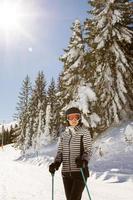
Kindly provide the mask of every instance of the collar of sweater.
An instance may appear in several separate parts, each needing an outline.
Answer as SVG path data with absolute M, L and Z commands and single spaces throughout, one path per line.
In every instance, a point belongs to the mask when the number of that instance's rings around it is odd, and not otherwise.
M 73 127 L 74 126 L 69 126 L 68 128 L 67 126 L 67 131 L 70 132 L 68 133 L 73 135 L 77 134 L 77 130 L 78 131 L 80 127 L 79 126 Z

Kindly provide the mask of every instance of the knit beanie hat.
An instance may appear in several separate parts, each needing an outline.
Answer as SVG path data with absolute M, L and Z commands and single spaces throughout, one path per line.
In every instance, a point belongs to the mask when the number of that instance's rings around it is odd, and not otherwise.
M 76 107 L 72 107 L 70 108 L 66 111 L 66 115 L 67 115 L 75 113 L 81 114 L 81 111 Z

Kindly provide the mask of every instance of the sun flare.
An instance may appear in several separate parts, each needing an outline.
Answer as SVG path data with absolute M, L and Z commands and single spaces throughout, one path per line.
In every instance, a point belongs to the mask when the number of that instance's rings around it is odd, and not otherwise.
M 17 4 L 14 4 L 10 2 L 6 1 L 0 6 L 0 29 L 7 31 L 10 31 L 18 29 L 19 25 L 20 27 L 20 22 L 21 14 L 20 9 Z
M 3 44 L 1 45 L 5 44 L 7 48 L 11 46 L 11 44 L 15 44 L 14 42 L 20 41 L 24 39 L 29 40 L 27 41 L 33 42 L 35 41 L 34 34 L 36 30 L 35 28 L 38 17 L 42 16 L 42 13 L 39 12 L 41 11 L 37 9 L 36 4 L 34 4 L 33 5 L 32 0 L 27 1 L 21 0 L 0 0 L 0 45 Z M 30 52 L 33 50 L 29 50 Z

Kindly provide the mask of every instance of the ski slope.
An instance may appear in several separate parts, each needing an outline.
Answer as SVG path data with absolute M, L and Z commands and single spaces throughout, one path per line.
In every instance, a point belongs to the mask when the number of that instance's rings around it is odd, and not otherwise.
M 44 199 L 48 200 L 52 199 L 51 196 L 51 176 L 48 171 L 48 164 L 39 166 L 24 162 L 17 161 L 17 159 L 20 155 L 19 156 L 19 152 L 9 145 L 4 147 L 4 150 L 0 149 L 0 175 L 1 173 L 0 180 L 0 200 L 44 200 Z M 133 182 L 131 181 L 120 183 L 111 183 L 115 180 L 109 179 L 111 180 L 107 182 L 99 179 L 97 181 L 94 177 L 88 179 L 88 184 L 92 198 L 92 200 L 108 200 L 133 200 Z M 60 171 L 55 173 L 55 199 L 61 200 L 65 199 L 63 186 Z M 83 196 L 82 200 L 86 200 L 88 199 L 86 190 L 84 190 Z
M 91 177 L 89 178 L 87 182 L 90 192 L 92 200 L 133 200 L 133 158 L 132 160 L 133 150 L 132 138 L 133 134 L 133 122 L 128 122 L 118 127 L 113 128 L 107 131 L 107 133 L 100 137 L 93 145 L 94 150 L 92 158 L 90 162 Z M 53 159 L 55 155 L 57 147 L 56 143 L 47 146 L 40 154 L 27 156 L 27 158 L 23 158 L 20 153 L 20 151 L 16 150 L 13 146 L 9 145 L 4 146 L 3 151 L 0 146 L 0 200 L 48 200 L 52 199 L 51 191 L 52 179 L 50 174 L 48 171 L 48 165 Z M 64 190 L 61 176 L 61 172 L 60 170 L 55 173 L 55 185 L 54 192 L 55 196 L 54 200 L 65 200 Z M 86 188 L 83 193 L 82 200 L 86 200 L 90 198 L 88 198 Z

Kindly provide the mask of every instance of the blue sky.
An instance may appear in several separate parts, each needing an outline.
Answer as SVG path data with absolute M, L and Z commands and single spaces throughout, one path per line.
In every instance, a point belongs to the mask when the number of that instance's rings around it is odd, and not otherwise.
M 15 112 L 16 104 L 18 100 L 18 95 L 23 81 L 27 74 L 29 75 L 33 84 L 39 70 L 43 70 L 48 84 L 53 76 L 57 80 L 58 75 L 62 69 L 62 64 L 59 60 L 59 56 L 63 55 L 63 49 L 67 47 L 71 33 L 70 28 L 75 19 L 80 19 L 82 23 L 88 16 L 87 11 L 89 9 L 88 5 L 87 0 L 27 0 L 23 1 L 23 12 L 27 14 L 22 23 L 21 24 L 24 33 L 18 32 L 8 32 L 8 37 L 5 32 L 0 32 L 0 121 L 5 120 L 6 122 L 12 120 L 12 117 Z

